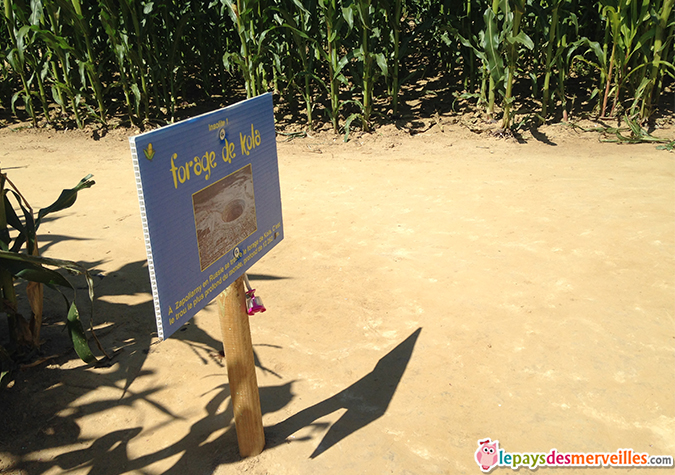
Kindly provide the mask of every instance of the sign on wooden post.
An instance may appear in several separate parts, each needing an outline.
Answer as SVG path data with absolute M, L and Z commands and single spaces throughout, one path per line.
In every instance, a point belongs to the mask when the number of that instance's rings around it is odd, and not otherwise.
M 265 443 L 243 281 L 243 273 L 283 239 L 283 230 L 272 98 L 270 93 L 228 107 L 129 138 L 130 142 L 146 247 L 158 335 L 161 340 L 167 338 L 217 296 L 240 454 L 244 457 L 260 454 Z

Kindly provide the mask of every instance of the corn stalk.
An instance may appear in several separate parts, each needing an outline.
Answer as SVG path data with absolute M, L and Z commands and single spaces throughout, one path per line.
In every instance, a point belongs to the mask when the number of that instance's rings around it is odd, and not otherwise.
M 74 74 L 73 62 L 74 48 L 69 42 L 64 31 L 64 26 L 61 21 L 60 8 L 53 2 L 49 1 L 44 3 L 44 13 L 41 24 L 41 37 L 52 55 L 51 68 L 52 94 L 57 103 L 61 106 L 62 110 L 66 110 L 66 102 L 64 95 L 69 99 L 72 113 L 79 129 L 83 127 L 84 123 L 80 115 L 80 103 L 82 96 L 81 90 L 73 80 Z
M 408 52 L 407 48 L 409 37 L 402 38 L 402 20 L 406 15 L 403 6 L 403 0 L 389 0 L 384 2 L 383 9 L 384 14 L 387 20 L 387 25 L 389 29 L 389 40 L 388 57 L 386 61 L 378 61 L 381 70 L 386 78 L 390 78 L 389 85 L 389 94 L 391 98 L 392 109 L 392 113 L 395 117 L 398 116 L 398 104 L 400 88 L 403 82 L 400 77 L 400 66 Z
M 20 34 L 21 25 L 17 23 L 15 15 L 23 13 L 21 10 L 17 9 L 12 0 L 4 0 L 4 21 L 9 35 L 10 43 L 10 50 L 6 57 L 7 61 L 15 72 L 19 75 L 21 81 L 22 89 L 13 95 L 11 103 L 14 114 L 16 114 L 15 103 L 18 97 L 22 95 L 26 111 L 32 119 L 33 126 L 37 126 L 37 118 L 34 110 L 29 78 L 25 56 L 26 51 L 25 34 Z
M 348 55 L 341 55 L 342 45 L 342 38 L 347 36 L 353 25 L 353 18 L 351 9 L 343 9 L 337 0 L 319 0 L 319 7 L 321 11 L 325 34 L 324 50 L 322 55 L 328 66 L 329 100 L 328 114 L 334 131 L 338 134 L 340 126 L 339 116 L 342 105 L 340 101 L 340 83 L 347 83 L 343 70 L 349 59 Z
M 506 78 L 502 56 L 500 50 L 504 35 L 499 29 L 497 23 L 497 17 L 499 10 L 500 0 L 493 0 L 492 6 L 487 8 L 484 13 L 485 31 L 484 30 L 482 45 L 484 49 L 487 61 L 487 71 L 489 75 L 489 84 L 487 114 L 489 118 L 493 117 L 497 91 L 502 92 L 505 78 Z
M 250 98 L 258 95 L 264 91 L 263 79 L 264 77 L 263 62 L 265 58 L 264 54 L 266 49 L 266 38 L 275 27 L 266 28 L 263 18 L 264 9 L 261 0 L 224 0 L 240 40 L 240 52 L 226 52 L 223 57 L 223 62 L 226 68 L 230 70 L 236 65 L 244 79 L 247 95 Z
M 511 125 L 511 107 L 513 100 L 512 93 L 512 89 L 518 61 L 518 45 L 522 45 L 531 50 L 535 47 L 530 37 L 525 32 L 520 30 L 520 25 L 522 17 L 525 12 L 525 0 L 513 0 L 513 10 L 509 11 L 509 2 L 505 2 L 506 11 L 504 12 L 507 50 L 507 59 L 508 65 L 506 79 L 506 89 L 504 101 L 502 129 L 508 129 Z
M 572 2 L 568 0 L 557 0 L 551 6 L 548 36 L 544 61 L 545 72 L 542 93 L 542 112 L 539 118 L 541 123 L 545 123 L 548 117 L 548 111 L 551 104 L 551 95 L 556 96 L 561 100 L 562 116 L 564 121 L 568 121 L 567 103 L 565 85 L 573 60 L 573 56 L 577 48 L 584 43 L 583 39 L 571 40 L 578 37 L 578 19 L 576 14 L 571 10 Z M 557 79 L 555 88 L 551 91 L 551 79 L 554 75 L 555 70 L 557 70 Z
M 306 119 L 309 130 L 313 129 L 313 90 L 312 81 L 325 87 L 325 82 L 315 73 L 315 60 L 320 57 L 318 44 L 315 39 L 318 35 L 318 26 L 315 21 L 316 17 L 316 2 L 306 0 L 304 5 L 300 0 L 291 0 L 291 9 L 277 8 L 273 9 L 277 12 L 277 17 L 281 27 L 289 32 L 293 42 L 290 46 L 295 46 L 299 61 L 300 68 L 293 68 L 294 61 L 289 61 L 291 68 L 289 83 L 298 84 L 305 106 Z M 277 64 L 281 65 L 282 61 L 278 59 Z
M 358 61 L 360 65 L 360 81 L 362 97 L 362 102 L 354 101 L 360 106 L 361 110 L 362 130 L 369 131 L 371 126 L 370 122 L 373 109 L 373 91 L 375 79 L 373 67 L 375 56 L 371 50 L 371 45 L 373 34 L 373 24 L 372 17 L 374 13 L 374 6 L 372 0 L 355 0 L 352 5 L 354 16 L 359 19 L 356 23 L 360 34 L 360 44 L 358 49 L 354 52 L 354 56 Z
M 657 85 L 665 69 L 668 68 L 675 71 L 675 67 L 673 64 L 663 60 L 662 58 L 667 46 L 664 40 L 664 35 L 668 26 L 668 21 L 672 13 L 675 0 L 664 0 L 660 10 L 656 19 L 653 44 L 651 49 L 653 53 L 653 58 L 649 66 L 648 71 L 641 85 L 642 94 L 640 110 L 640 117 L 642 121 L 648 119 L 652 112 L 652 105 L 654 101 L 654 91 L 657 90 Z M 672 35 L 668 40 L 672 43 L 673 40 Z
M 99 64 L 92 47 L 92 34 L 88 24 L 92 19 L 91 13 L 87 12 L 89 18 L 85 17 L 80 0 L 71 0 L 72 10 L 68 11 L 72 19 L 72 25 L 75 33 L 74 38 L 80 45 L 76 50 L 83 52 L 82 57 L 78 58 L 78 62 L 80 67 L 80 75 L 84 79 L 85 75 L 81 73 L 84 70 L 93 90 L 98 107 L 99 119 L 104 125 L 106 122 L 106 108 L 104 104 L 103 89 L 100 79 L 99 71 L 97 71 L 96 65 Z M 65 1 L 63 5 L 68 5 Z M 84 42 L 84 48 L 81 46 Z

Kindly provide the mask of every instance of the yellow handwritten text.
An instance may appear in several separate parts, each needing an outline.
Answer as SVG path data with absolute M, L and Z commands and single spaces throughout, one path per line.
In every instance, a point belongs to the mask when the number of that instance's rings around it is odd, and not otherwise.
M 242 154 L 248 156 L 250 153 L 250 151 L 261 144 L 261 138 L 259 130 L 255 129 L 253 124 L 251 124 L 251 134 L 249 135 L 244 134 L 240 133 L 240 142 Z
M 174 153 L 171 157 L 171 162 L 170 171 L 172 175 L 174 186 L 177 190 L 179 184 L 184 184 L 194 176 L 204 175 L 205 180 L 209 180 L 212 171 L 217 165 L 216 156 L 216 152 L 212 151 L 206 151 L 201 157 L 197 156 L 181 165 L 176 163 L 179 159 L 178 154 Z M 256 129 L 252 123 L 250 134 L 239 133 L 241 152 L 242 156 L 248 156 L 252 150 L 261 145 L 261 138 L 260 131 Z M 232 160 L 238 156 L 235 150 L 235 143 L 221 137 L 224 144 L 221 150 L 221 156 L 224 163 L 232 163 Z M 214 124 L 209 124 L 209 129 L 213 130 L 223 125 L 224 121 L 220 121 Z
M 182 184 L 191 179 L 191 176 L 199 176 L 204 174 L 207 181 L 211 175 L 211 169 L 217 167 L 215 152 L 210 152 L 206 151 L 202 157 L 195 156 L 193 160 L 188 161 L 182 165 L 176 166 L 175 161 L 179 156 L 175 153 L 171 156 L 171 165 L 170 170 L 172 173 L 174 184 L 174 186 L 177 190 L 179 181 Z
M 227 163 L 231 163 L 232 159 L 236 157 L 235 144 L 230 142 L 226 138 L 224 141 L 225 144 L 222 149 L 221 153 L 223 161 Z
M 216 130 L 226 126 L 227 125 L 229 125 L 229 119 L 225 119 L 227 120 L 221 120 L 213 124 L 208 124 L 209 130 L 210 131 Z

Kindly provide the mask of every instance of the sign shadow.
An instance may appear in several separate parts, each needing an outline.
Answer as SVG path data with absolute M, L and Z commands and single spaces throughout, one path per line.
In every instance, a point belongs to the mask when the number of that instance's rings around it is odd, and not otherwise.
M 315 458 L 348 436 L 383 416 L 389 405 L 405 371 L 418 337 L 421 331 L 420 327 L 396 347 L 380 359 L 373 370 L 355 383 L 331 397 L 303 410 L 283 421 L 265 429 L 267 440 L 266 448 L 270 448 L 289 442 L 288 437 L 305 427 L 316 426 L 315 421 L 340 409 L 347 409 L 341 418 L 331 426 L 310 457 Z

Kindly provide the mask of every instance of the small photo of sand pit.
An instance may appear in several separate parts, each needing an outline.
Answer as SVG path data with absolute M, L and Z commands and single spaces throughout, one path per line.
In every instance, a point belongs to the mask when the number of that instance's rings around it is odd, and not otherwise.
M 197 192 L 192 195 L 201 270 L 204 270 L 257 230 L 257 225 L 251 165 L 249 164 L 224 178 Z

